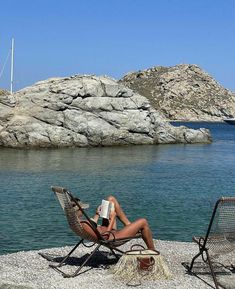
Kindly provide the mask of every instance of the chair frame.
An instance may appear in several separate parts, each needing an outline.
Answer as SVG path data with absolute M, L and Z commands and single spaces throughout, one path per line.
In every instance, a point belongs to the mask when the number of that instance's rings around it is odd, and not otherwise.
M 217 201 L 214 207 L 212 215 L 209 224 L 205 237 L 198 237 L 200 238 L 193 237 L 193 241 L 197 243 L 199 247 L 199 253 L 196 254 L 192 259 L 190 266 L 183 263 L 184 267 L 185 266 L 189 273 L 193 273 L 193 268 L 195 260 L 200 256 L 201 256 L 203 261 L 209 265 L 210 270 L 215 286 L 216 289 L 219 289 L 219 286 L 223 288 L 226 288 L 224 287 L 218 283 L 215 272 L 214 273 L 213 263 L 211 259 L 210 251 L 208 247 L 208 239 L 209 239 L 212 227 L 219 205 L 224 203 L 227 202 L 234 202 L 235 205 L 235 197 L 223 197 L 218 200 Z M 206 256 L 206 258 L 205 259 L 204 252 Z M 233 265 L 230 266 L 233 268 Z
M 99 249 L 102 246 L 108 248 L 113 256 L 114 256 L 118 261 L 119 257 L 116 252 L 123 254 L 126 253 L 117 247 L 122 245 L 130 240 L 140 238 L 142 234 L 137 234 L 136 236 L 128 238 L 122 238 L 116 239 L 114 235 L 110 230 L 102 234 L 99 232 L 87 214 L 72 194 L 67 189 L 60 187 L 51 187 L 55 194 L 66 194 L 69 196 L 70 200 L 74 202 L 79 208 L 81 210 L 89 225 L 92 229 L 97 237 L 97 238 L 92 245 L 87 245 L 83 242 L 85 242 L 85 238 L 81 238 L 79 241 L 72 249 L 62 260 L 58 265 L 49 264 L 49 268 L 50 267 L 61 273 L 63 277 L 68 278 L 77 276 L 81 274 L 81 270 Z M 82 244 L 86 247 L 92 247 L 96 243 L 97 245 L 91 253 L 77 269 L 72 274 L 68 274 L 63 271 L 59 268 L 66 264 L 64 263 L 76 249 Z M 45 254 L 39 252 L 39 254 L 50 261 L 52 261 L 51 259 L 47 258 Z M 112 239 L 108 239 L 111 234 L 113 237 Z

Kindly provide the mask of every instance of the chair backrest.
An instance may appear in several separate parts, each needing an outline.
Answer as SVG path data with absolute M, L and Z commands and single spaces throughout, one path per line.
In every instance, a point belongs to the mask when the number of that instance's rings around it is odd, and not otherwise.
M 68 223 L 73 232 L 78 235 L 83 239 L 94 242 L 96 242 L 100 239 L 102 239 L 101 235 L 91 222 L 90 223 L 89 218 L 87 215 L 73 196 L 67 189 L 61 187 L 57 187 L 53 186 L 52 190 L 55 194 L 67 218 Z M 84 230 L 80 220 L 77 215 L 77 208 L 78 206 L 87 220 L 88 223 L 91 228 L 94 232 L 96 234 L 92 235 L 88 233 Z M 73 207 L 74 201 L 75 202 L 77 206 L 77 207 Z M 96 237 L 93 236 L 95 235 Z
M 205 239 L 205 246 L 208 247 L 211 252 L 215 255 L 219 254 L 228 253 L 235 249 L 235 197 L 223 197 L 217 201 L 213 211 Z

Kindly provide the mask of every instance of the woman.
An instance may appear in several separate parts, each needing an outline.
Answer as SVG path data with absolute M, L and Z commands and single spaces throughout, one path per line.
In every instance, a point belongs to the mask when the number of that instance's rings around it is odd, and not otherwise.
M 134 237 L 139 231 L 141 234 L 143 239 L 146 244 L 148 249 L 155 250 L 154 244 L 151 231 L 148 223 L 146 219 L 142 218 L 138 219 L 131 223 L 123 211 L 117 199 L 113 196 L 109 196 L 107 199 L 108 201 L 113 203 L 113 210 L 111 210 L 110 216 L 109 220 L 103 219 L 102 225 L 97 225 L 98 220 L 100 216 L 99 214 L 100 210 L 100 207 L 98 207 L 95 215 L 92 220 L 97 227 L 100 234 L 103 234 L 108 231 L 112 232 L 109 237 L 110 239 L 114 236 L 116 239 Z M 84 230 L 95 237 L 95 234 L 90 225 L 88 221 L 83 221 L 82 219 L 81 223 Z M 123 223 L 124 227 L 119 230 L 117 228 L 116 217 Z M 81 218 L 82 214 L 81 210 L 78 210 L 78 217 Z

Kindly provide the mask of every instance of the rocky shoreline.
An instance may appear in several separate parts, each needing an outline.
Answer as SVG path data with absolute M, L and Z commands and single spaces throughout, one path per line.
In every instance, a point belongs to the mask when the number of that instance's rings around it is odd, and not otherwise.
M 13 95 L 7 94 L 0 96 L 0 146 L 16 148 L 61 147 L 81 147 L 147 144 L 182 143 L 211 143 L 211 136 L 209 131 L 203 128 L 196 130 L 190 129 L 184 126 L 175 127 L 168 123 L 162 114 L 153 108 L 147 98 L 133 91 L 111 78 L 102 76 L 75 75 L 70 77 L 48 79 L 14 93 Z
M 107 260 L 102 249 L 102 254 L 98 255 L 94 262 L 89 264 L 92 268 L 88 266 L 84 268 L 86 272 L 74 278 L 63 278 L 59 273 L 48 267 L 48 261 L 43 258 L 39 255 L 37 250 L 34 251 L 20 252 L 0 256 L 0 289 L 67 289 L 83 288 L 90 289 L 101 288 L 105 289 L 124 288 L 128 288 L 125 282 L 119 281 L 113 278 L 111 267 L 115 264 L 110 265 L 110 269 L 106 268 Z M 156 247 L 161 253 L 173 276 L 171 280 L 147 281 L 143 281 L 141 288 L 153 288 L 165 289 L 169 288 L 186 289 L 205 289 L 209 287 L 205 282 L 211 283 L 212 279 L 206 272 L 198 277 L 188 274 L 181 262 L 190 262 L 191 258 L 197 253 L 198 248 L 196 244 L 192 243 L 178 242 L 155 240 Z M 81 257 L 92 250 L 84 247 L 79 250 L 71 257 L 69 263 L 62 268 L 66 271 L 74 270 L 81 260 Z M 69 247 L 56 248 L 40 250 L 40 252 L 48 253 L 55 257 L 62 257 L 69 251 Z M 221 275 L 218 280 L 229 289 L 234 289 L 235 279 L 233 275 Z M 125 244 L 123 249 L 129 249 L 132 242 Z
M 123 78 L 118 81 L 107 76 L 83 75 L 76 75 L 67 77 L 53 78 L 36 83 L 11 95 L 9 91 L 0 88 L 0 147 L 30 148 L 49 147 L 77 147 L 146 144 L 177 143 L 206 143 L 211 142 L 211 134 L 205 130 L 191 130 L 185 127 L 175 128 L 168 123 L 176 121 L 189 122 L 195 121 L 202 122 L 221 122 L 225 119 L 235 117 L 235 93 L 225 88 L 198 66 L 193 64 L 181 64 L 169 67 L 158 66 L 126 74 Z

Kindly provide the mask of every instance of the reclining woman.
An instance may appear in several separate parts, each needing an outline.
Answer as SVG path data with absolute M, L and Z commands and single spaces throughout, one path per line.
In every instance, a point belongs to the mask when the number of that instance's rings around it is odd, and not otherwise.
M 107 199 L 108 201 L 113 203 L 113 210 L 111 210 L 109 221 L 108 219 L 103 219 L 102 225 L 97 225 L 98 220 L 100 216 L 99 215 L 99 207 L 97 208 L 96 213 L 92 220 L 100 233 L 103 234 L 108 231 L 112 232 L 109 237 L 110 239 L 114 236 L 116 239 L 121 238 L 125 238 L 134 237 L 139 231 L 141 234 L 143 239 L 146 244 L 148 249 L 155 250 L 152 234 L 148 222 L 145 218 L 140 218 L 133 222 L 130 222 L 125 214 L 116 198 L 113 196 L 109 196 Z M 80 220 L 84 230 L 95 237 L 95 233 L 91 227 L 88 221 L 84 220 Z M 117 227 L 116 217 L 123 223 L 124 227 L 118 230 Z M 77 217 L 81 218 L 83 214 L 81 210 L 78 210 Z

